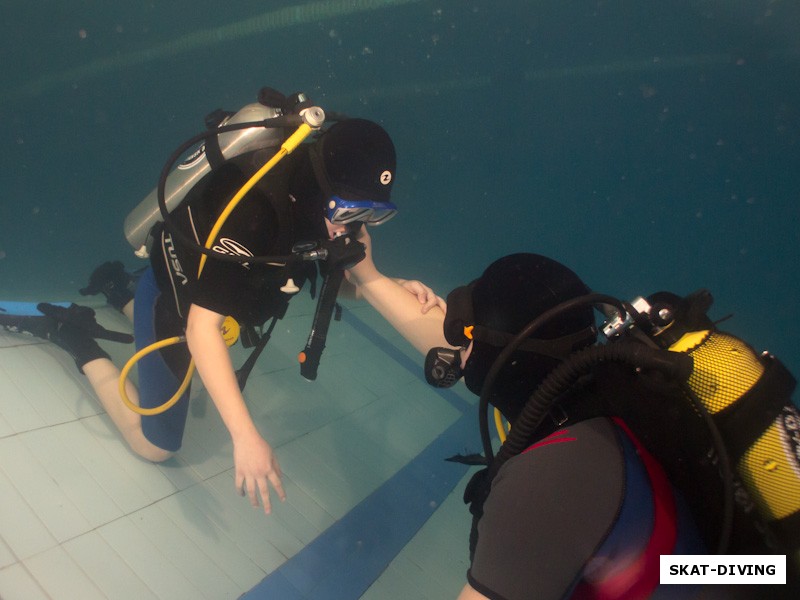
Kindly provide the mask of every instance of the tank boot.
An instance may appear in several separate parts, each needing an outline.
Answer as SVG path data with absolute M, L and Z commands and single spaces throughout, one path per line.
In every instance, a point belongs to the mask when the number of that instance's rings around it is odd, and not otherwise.
M 79 290 L 82 296 L 95 295 L 101 293 L 105 296 L 108 303 L 120 312 L 134 297 L 134 293 L 136 278 L 127 272 L 120 261 L 108 261 L 97 267 L 90 276 L 88 286 Z
M 43 314 L 30 316 L 0 315 L 0 326 L 13 333 L 24 334 L 50 341 L 67 352 L 74 360 L 79 371 L 83 374 L 83 365 L 100 358 L 111 358 L 98 344 L 94 338 L 102 338 L 129 344 L 133 338 L 127 334 L 107 330 L 96 322 L 94 309 L 73 304 L 66 307 L 41 302 L 36 308 Z

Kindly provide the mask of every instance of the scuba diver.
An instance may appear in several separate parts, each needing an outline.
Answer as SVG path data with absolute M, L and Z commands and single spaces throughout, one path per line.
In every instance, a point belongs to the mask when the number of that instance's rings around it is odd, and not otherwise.
M 247 374 L 235 370 L 226 345 L 229 329 L 247 331 L 251 345 L 260 351 L 294 295 L 309 281 L 314 284 L 317 267 L 325 278 L 317 310 L 330 318 L 340 283 L 355 297 L 370 300 L 422 353 L 434 342 L 426 321 L 442 322 L 444 302 L 419 281 L 393 280 L 380 274 L 372 261 L 370 237 L 364 226 L 383 223 L 398 211 L 389 198 L 396 174 L 395 148 L 387 131 L 369 119 L 340 119 L 310 142 L 298 144 L 267 172 L 263 167 L 286 137 L 276 126 L 264 130 L 280 138 L 252 143 L 252 128 L 223 127 L 237 119 L 229 114 L 211 124 L 200 148 L 167 176 L 171 163 L 162 174 L 159 195 L 173 204 L 167 215 L 150 201 L 145 220 L 132 213 L 126 223 L 126 234 L 142 256 L 149 254 L 150 265 L 136 278 L 118 261 L 105 262 L 94 271 L 82 295 L 103 294 L 109 304 L 132 320 L 137 348 L 144 351 L 159 340 L 184 340 L 144 354 L 138 361 L 139 389 L 125 379 L 95 338 L 128 341 L 96 324 L 91 307 L 39 304 L 42 315 L 0 318 L 5 328 L 50 340 L 68 352 L 88 379 L 109 416 L 135 454 L 157 463 L 168 459 L 180 448 L 189 404 L 189 384 L 193 363 L 233 440 L 236 491 L 270 514 L 270 486 L 282 501 L 285 497 L 278 460 L 252 419 L 242 393 Z M 300 93 L 291 99 L 264 87 L 258 103 L 241 109 L 243 114 L 271 112 L 268 117 L 295 112 L 308 104 Z M 320 356 L 327 325 L 322 318 L 316 318 L 305 354 Z M 191 181 L 184 176 L 202 160 L 214 164 Z M 316 377 L 316 366 L 309 359 L 300 370 L 309 379 Z M 235 194 L 241 199 L 224 221 L 220 217 Z M 236 152 L 230 148 L 250 135 Z M 162 410 L 174 391 L 169 410 Z M 260 330 L 271 319 L 267 332 Z
M 757 355 L 743 342 L 721 331 L 705 316 L 712 300 L 704 290 L 684 298 L 663 292 L 628 303 L 592 292 L 574 272 L 553 259 L 523 252 L 495 260 L 478 279 L 448 294 L 444 333 L 450 347 L 431 348 L 425 361 L 425 376 L 431 386 L 450 387 L 463 377 L 466 387 L 477 396 L 484 454 L 449 459 L 486 466 L 474 474 L 463 494 L 473 516 L 467 582 L 458 600 L 696 597 L 701 591 L 715 597 L 797 597 L 798 519 L 800 512 L 800 458 L 796 452 L 800 419 L 791 398 L 795 380 L 772 355 Z M 736 586 L 659 585 L 661 554 L 730 554 L 788 555 L 787 586 Z M 486 410 L 493 405 L 501 448 L 493 452 Z M 595 307 L 608 319 L 597 328 Z

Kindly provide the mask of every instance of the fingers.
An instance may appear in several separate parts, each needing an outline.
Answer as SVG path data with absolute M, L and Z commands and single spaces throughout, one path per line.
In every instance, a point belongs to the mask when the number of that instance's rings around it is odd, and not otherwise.
M 242 477 L 240 483 L 237 477 L 236 489 L 240 496 L 247 496 L 251 505 L 257 509 L 262 503 L 266 514 L 271 514 L 271 505 L 267 483 L 267 479 L 262 479 L 258 480 L 254 479 L 246 480 Z M 260 504 L 258 497 L 260 493 L 261 499 Z
M 246 478 L 241 475 L 237 476 L 235 480 L 236 489 L 240 496 L 247 496 L 251 505 L 256 508 L 263 504 L 265 514 L 271 514 L 271 502 L 268 482 L 272 486 L 281 502 L 285 501 L 286 495 L 281 481 L 282 475 L 279 465 L 275 464 L 274 469 L 262 478 Z M 259 496 L 260 494 L 261 502 L 259 502 Z
M 282 474 L 278 466 L 276 470 L 269 475 L 269 481 L 273 488 L 276 492 L 281 502 L 285 501 L 286 495 L 282 485 Z
M 437 306 L 446 312 L 446 303 L 444 299 L 436 295 L 433 291 L 426 287 L 425 293 L 417 296 L 421 305 L 422 303 L 421 310 L 422 314 L 425 314 L 433 308 Z
M 404 280 L 401 284 L 404 288 L 415 295 L 421 306 L 421 313 L 425 314 L 433 308 L 437 306 L 446 312 L 446 304 L 445 300 L 435 294 L 433 290 L 421 282 L 416 280 L 412 280 L 408 281 Z
M 262 500 L 265 514 L 271 514 L 271 504 L 269 495 L 269 491 L 267 483 L 265 479 L 259 479 L 258 482 L 259 491 L 261 495 Z M 254 507 L 258 507 L 258 502 L 256 498 L 254 504 L 253 498 L 251 498 L 251 503 Z

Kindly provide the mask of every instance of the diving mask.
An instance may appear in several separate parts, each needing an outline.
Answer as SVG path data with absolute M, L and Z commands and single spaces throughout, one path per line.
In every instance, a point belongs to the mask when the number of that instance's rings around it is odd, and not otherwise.
M 394 216 L 397 212 L 397 206 L 390 202 L 379 202 L 368 200 L 347 200 L 333 195 L 328 202 L 326 215 L 329 221 L 334 224 L 349 224 L 355 222 L 362 222 L 373 225 L 377 225 L 385 222 Z

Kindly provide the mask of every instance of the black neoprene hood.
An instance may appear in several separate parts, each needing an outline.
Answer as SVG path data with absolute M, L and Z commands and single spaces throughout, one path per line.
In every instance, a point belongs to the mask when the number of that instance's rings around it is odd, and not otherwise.
M 480 277 L 454 296 L 456 313 L 451 316 L 450 296 L 448 296 L 448 317 L 445 328 L 450 342 L 456 341 L 456 325 L 472 323 L 514 336 L 533 319 L 562 302 L 588 293 L 589 289 L 572 270 L 552 259 L 537 254 L 521 253 L 504 257 L 491 264 Z M 558 361 L 551 357 L 534 352 L 521 352 L 517 351 L 503 368 L 493 388 L 503 401 L 513 403 L 525 399 Z M 492 365 L 502 351 L 502 347 L 476 339 L 464 369 L 465 384 L 474 393 L 480 395 L 484 381 Z M 591 329 L 594 320 L 592 309 L 588 308 L 571 311 L 544 325 L 533 337 L 543 340 L 550 340 Z M 506 416 L 515 414 L 521 406 L 505 406 L 496 398 L 494 403 Z
M 389 135 L 379 124 L 363 119 L 348 119 L 336 123 L 327 130 L 315 144 L 311 154 L 315 173 L 321 187 L 328 197 L 335 195 L 345 199 L 385 202 L 389 201 L 396 170 L 396 155 L 394 145 Z

